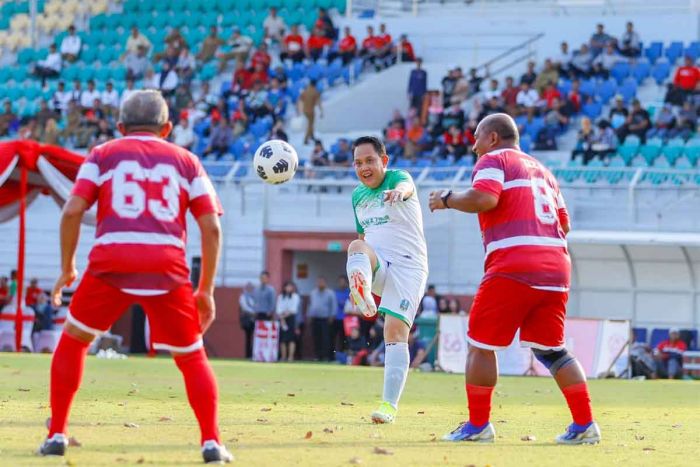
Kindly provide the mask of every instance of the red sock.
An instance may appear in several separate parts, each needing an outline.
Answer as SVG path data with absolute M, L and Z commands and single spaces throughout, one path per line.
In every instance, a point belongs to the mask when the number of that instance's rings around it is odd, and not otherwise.
M 562 388 L 562 391 L 565 397 L 573 418 L 574 423 L 578 425 L 585 426 L 593 421 L 590 397 L 586 381 Z
M 210 366 L 204 349 L 200 349 L 191 353 L 175 357 L 174 359 L 184 378 L 188 399 L 198 421 L 201 433 L 201 442 L 213 440 L 220 444 L 217 418 L 218 394 L 216 379 Z
M 469 412 L 469 420 L 472 425 L 477 426 L 481 426 L 489 422 L 491 405 L 491 400 L 494 389 L 494 387 L 481 386 L 466 384 L 466 388 Z
M 49 430 L 49 438 L 58 433 L 66 433 L 69 412 L 75 395 L 80 385 L 82 378 L 85 358 L 89 344 L 63 332 L 52 358 L 50 388 L 51 420 Z

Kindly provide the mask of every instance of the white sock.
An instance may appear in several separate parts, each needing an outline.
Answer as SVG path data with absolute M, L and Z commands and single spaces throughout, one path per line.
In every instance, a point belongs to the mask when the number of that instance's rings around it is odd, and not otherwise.
M 408 344 L 403 342 L 396 343 L 387 343 L 385 350 L 385 364 L 384 381 L 383 400 L 390 403 L 394 408 L 398 408 L 398 403 L 404 388 L 410 363 Z
M 352 271 L 357 270 L 362 272 L 369 286 L 371 286 L 373 277 L 372 273 L 372 269 L 370 259 L 368 255 L 364 253 L 354 253 L 349 256 L 347 260 L 346 270 L 350 283 L 352 283 L 350 278 Z

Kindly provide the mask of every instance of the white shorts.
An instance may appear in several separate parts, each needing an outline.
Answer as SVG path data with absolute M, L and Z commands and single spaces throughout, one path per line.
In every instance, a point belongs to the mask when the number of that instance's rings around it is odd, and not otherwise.
M 389 263 L 375 250 L 378 261 L 378 268 L 374 271 L 372 285 L 372 293 L 382 298 L 377 311 L 383 315 L 389 315 L 402 320 L 411 328 L 423 296 L 427 281 L 427 273 L 424 269 L 401 266 Z

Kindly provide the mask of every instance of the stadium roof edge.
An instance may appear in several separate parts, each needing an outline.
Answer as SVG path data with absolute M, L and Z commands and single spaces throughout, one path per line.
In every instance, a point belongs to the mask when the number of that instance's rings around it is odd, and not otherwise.
M 582 231 L 572 231 L 567 237 L 570 244 L 598 244 L 621 245 L 653 245 L 687 247 L 700 247 L 700 233 L 646 232 L 611 231 Z

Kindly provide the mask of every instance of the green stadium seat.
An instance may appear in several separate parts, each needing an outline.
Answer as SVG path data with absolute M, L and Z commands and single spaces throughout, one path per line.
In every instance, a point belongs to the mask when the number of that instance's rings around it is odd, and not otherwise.
M 175 12 L 171 19 L 170 26 L 176 28 L 181 28 L 187 25 L 190 17 L 187 13 L 181 12 Z
M 155 16 L 152 22 L 152 25 L 156 30 L 161 31 L 170 25 L 170 21 L 171 19 L 170 15 L 164 13 L 160 13 Z
M 6 87 L 6 96 L 7 100 L 13 102 L 13 106 L 22 96 L 23 94 L 22 89 L 18 87 L 13 86 L 11 87 Z
M 92 46 L 88 47 L 83 47 L 80 55 L 80 59 L 87 64 L 90 64 L 96 61 L 98 58 L 99 48 Z
M 136 26 L 142 31 L 146 31 L 153 23 L 154 16 L 149 13 L 143 13 L 136 17 Z
M 127 71 L 126 67 L 120 65 L 111 67 L 110 72 L 110 79 L 115 82 L 121 81 L 122 82 L 126 80 Z
M 122 23 L 122 15 L 116 14 L 112 14 L 105 17 L 105 29 L 110 30 L 116 30 L 120 27 L 124 27 Z
M 137 13 L 143 10 L 139 9 L 141 8 L 141 1 L 139 0 L 126 0 L 124 3 L 123 7 L 123 11 L 126 13 Z
M 155 1 L 151 9 L 151 11 L 156 12 L 154 13 L 161 14 L 169 10 L 171 10 L 170 3 L 166 1 Z
M 18 52 L 17 57 L 17 63 L 22 65 L 26 65 L 31 63 L 35 61 L 35 51 L 30 48 L 24 48 Z
M 100 14 L 95 16 L 90 19 L 90 27 L 91 31 L 99 30 L 105 28 L 107 23 L 105 14 Z
M 7 67 L 0 67 L 0 83 L 5 83 L 10 80 L 11 74 L 11 70 Z
M 71 82 L 77 78 L 78 78 L 80 69 L 77 65 L 70 65 L 63 68 L 61 72 L 61 76 L 65 81 Z
M 187 3 L 187 7 L 190 12 L 198 12 L 205 13 L 209 11 L 214 9 L 213 1 L 209 0 L 189 0 Z
M 286 6 L 284 1 L 282 0 L 266 0 L 264 3 L 267 8 L 273 7 L 277 8 L 277 10 L 281 9 L 284 6 Z
M 28 75 L 28 69 L 24 66 L 17 66 L 10 68 L 11 72 L 11 79 L 18 83 L 22 82 L 27 79 Z
M 83 67 L 79 69 L 78 74 L 78 79 L 82 82 L 86 82 L 93 78 L 95 73 L 95 69 L 90 66 L 86 66 L 88 67 Z
M 334 0 L 333 3 L 333 7 L 337 10 L 339 14 L 346 14 L 347 2 L 346 0 Z
M 139 26 L 139 20 L 142 15 L 136 14 L 125 14 L 121 16 L 120 22 L 120 26 L 126 30 L 130 30 L 134 26 Z
M 289 12 L 288 15 L 286 22 L 289 26 L 296 24 L 301 24 L 303 20 L 303 16 L 304 14 L 303 10 L 297 9 L 296 9 Z
M 103 66 L 102 67 L 95 69 L 93 78 L 94 78 L 96 82 L 100 83 L 105 82 L 110 79 L 111 74 L 111 70 L 107 67 Z
M 660 155 L 663 144 L 663 142 L 659 139 L 654 138 L 647 141 L 647 143 L 639 147 L 639 154 L 646 160 L 649 165 L 653 164 L 654 160 Z
M 316 4 L 315 0 L 301 0 L 300 3 L 299 7 L 305 10 L 308 11 L 316 10 Z
M 68 35 L 67 31 L 62 31 L 54 36 L 54 42 L 57 47 L 60 48 L 60 45 L 64 38 Z
M 217 73 L 217 64 L 212 62 L 204 65 L 199 72 L 198 77 L 203 81 L 208 81 L 215 77 Z
M 263 24 L 266 17 L 268 13 L 265 11 L 258 11 L 256 12 L 251 12 L 250 19 L 250 24 L 254 26 L 259 29 L 263 28 Z
M 32 85 L 24 87 L 23 92 L 24 97 L 29 100 L 33 100 L 40 96 L 41 94 L 41 88 L 37 85 Z
M 667 145 L 663 147 L 662 152 L 665 158 L 670 165 L 674 165 L 676 161 L 682 154 L 684 149 L 684 145 L 677 142 L 670 141 Z
M 330 9 L 333 5 L 333 1 L 331 0 L 316 0 L 316 6 L 320 8 Z
M 290 11 L 292 11 L 298 9 L 301 5 L 301 0 L 284 0 L 284 6 Z
M 218 13 L 214 11 L 210 11 L 203 14 L 197 16 L 200 18 L 199 23 L 208 30 L 212 26 L 218 25 Z

